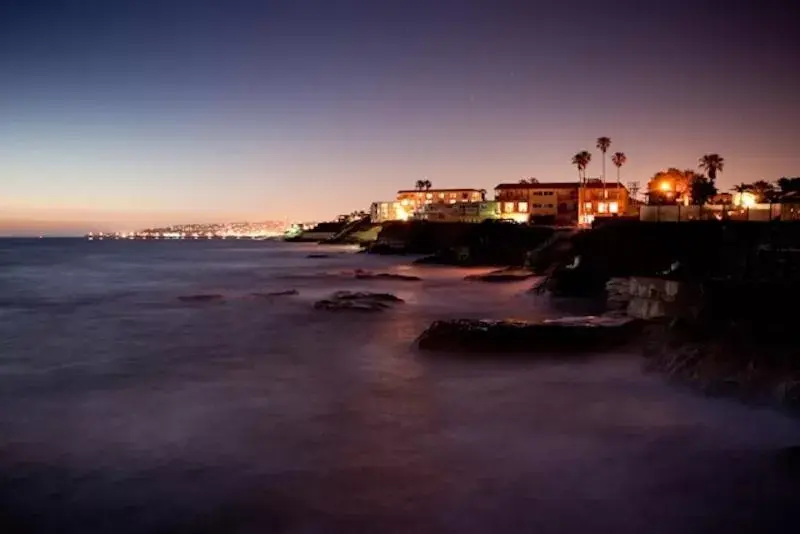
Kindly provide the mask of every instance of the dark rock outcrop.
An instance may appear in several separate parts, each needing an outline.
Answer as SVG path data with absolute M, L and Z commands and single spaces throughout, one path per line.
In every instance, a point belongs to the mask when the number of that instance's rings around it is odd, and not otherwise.
M 183 302 L 189 302 L 196 303 L 203 302 L 222 301 L 224 297 L 220 294 L 198 294 L 196 295 L 191 295 L 179 296 L 178 299 Z
M 596 316 L 587 316 L 540 322 L 460 320 L 435 322 L 418 337 L 417 344 L 421 350 L 452 352 L 473 352 L 496 353 L 506 352 L 521 353 L 552 353 L 598 351 L 622 344 L 630 340 L 640 326 L 639 322 L 628 318 Z
M 313 259 L 318 259 L 327 258 L 331 257 L 331 255 L 322 253 L 311 253 L 306 256 L 306 258 Z
M 333 311 L 379 312 L 391 308 L 393 304 L 402 303 L 405 301 L 394 295 L 386 293 L 353 292 L 349 291 L 337 291 L 328 298 L 318 301 L 314 305 L 314 309 Z
M 255 292 L 251 293 L 252 296 L 262 298 L 268 298 L 282 296 L 291 296 L 299 294 L 298 290 L 294 289 L 290 289 L 288 290 L 272 292 Z
M 421 281 L 422 279 L 416 276 L 391 273 L 375 273 L 360 269 L 354 270 L 354 278 L 361 280 L 385 280 L 408 281 Z
M 508 268 L 477 275 L 470 275 L 465 277 L 465 280 L 472 281 L 495 282 L 511 282 L 522 281 L 530 278 L 536 276 L 536 274 L 530 270 L 518 268 Z
M 409 221 L 385 223 L 375 243 L 370 248 L 371 252 L 385 254 L 427 254 L 432 256 L 418 260 L 419 263 L 471 266 L 521 266 L 525 264 L 528 252 L 534 250 L 553 235 L 554 229 L 550 227 L 524 225 L 506 221 L 487 221 L 477 223 Z
M 665 307 L 666 317 L 647 326 L 643 351 L 647 369 L 659 371 L 674 379 L 690 384 L 709 394 L 731 396 L 753 402 L 778 405 L 795 411 L 800 410 L 800 360 L 797 356 L 796 320 L 785 304 L 800 301 L 800 282 L 791 280 L 712 280 L 703 281 L 699 290 L 691 293 L 691 306 L 681 306 L 680 310 L 689 309 L 691 313 L 676 314 L 675 310 Z

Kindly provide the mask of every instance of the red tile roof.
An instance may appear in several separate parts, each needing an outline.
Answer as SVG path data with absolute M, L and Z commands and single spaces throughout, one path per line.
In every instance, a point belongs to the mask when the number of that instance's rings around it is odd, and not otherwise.
M 580 186 L 576 180 L 572 182 L 551 182 L 527 183 L 507 183 L 499 184 L 494 188 L 499 190 L 508 189 L 556 189 L 577 188 Z M 603 186 L 602 182 L 589 181 L 584 185 L 588 188 L 602 188 Z M 615 182 L 606 182 L 606 188 L 609 189 L 624 188 L 624 186 Z

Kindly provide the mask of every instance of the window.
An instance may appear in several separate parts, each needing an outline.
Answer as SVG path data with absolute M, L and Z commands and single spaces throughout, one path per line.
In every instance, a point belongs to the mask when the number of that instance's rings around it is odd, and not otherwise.
M 431 193 L 426 193 L 426 197 L 427 199 L 431 199 L 433 198 L 433 194 Z
M 456 193 L 452 192 L 449 195 L 450 198 L 456 198 Z
M 409 202 L 408 199 L 402 199 L 401 203 L 403 206 L 407 206 Z
M 518 211 L 521 212 L 527 212 L 528 210 L 528 203 L 526 202 L 519 202 L 518 205 Z
M 451 204 L 455 204 L 457 202 L 456 199 L 450 199 L 449 202 Z
M 584 205 L 585 210 L 587 211 L 591 211 L 592 209 L 592 203 L 590 202 L 585 202 Z
M 606 211 L 606 207 L 607 207 L 605 202 L 598 202 L 598 212 L 601 213 L 605 213 Z
M 536 204 L 532 204 L 533 208 L 541 208 L 542 206 L 542 204 L 538 204 L 538 203 Z
M 439 193 L 438 195 L 439 199 L 443 199 L 445 198 L 445 194 L 443 193 Z
M 514 206 L 513 202 L 505 202 L 504 205 L 504 212 L 507 213 L 512 213 L 514 210 Z
M 619 202 L 610 202 L 609 205 L 609 212 L 612 213 L 618 213 L 619 208 L 618 203 Z

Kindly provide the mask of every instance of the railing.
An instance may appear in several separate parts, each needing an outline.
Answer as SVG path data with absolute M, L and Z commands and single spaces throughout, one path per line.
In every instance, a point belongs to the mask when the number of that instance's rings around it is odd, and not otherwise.
M 640 220 L 646 222 L 679 222 L 703 220 L 733 220 L 766 222 L 781 219 L 781 204 L 760 204 L 750 208 L 734 208 L 727 206 L 698 206 L 692 205 L 688 206 L 676 205 L 648 205 L 640 207 Z

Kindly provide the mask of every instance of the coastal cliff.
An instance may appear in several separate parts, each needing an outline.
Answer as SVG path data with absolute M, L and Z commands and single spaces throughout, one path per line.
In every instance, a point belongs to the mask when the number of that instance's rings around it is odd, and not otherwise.
M 486 221 L 479 224 L 454 222 L 450 223 L 417 221 L 401 222 L 385 222 L 376 242 L 369 249 L 371 253 L 386 254 L 424 254 L 432 255 L 417 262 L 422 263 L 473 266 L 525 266 L 528 253 L 536 248 L 551 237 L 555 231 L 552 227 L 522 225 L 504 221 Z
M 800 297 L 800 226 L 786 222 L 777 224 L 738 223 L 720 224 L 646 225 L 635 231 L 654 236 L 674 238 L 660 252 L 639 242 L 643 257 L 625 264 L 616 257 L 601 264 L 608 270 L 589 274 L 590 284 L 581 279 L 582 273 L 601 262 L 596 256 L 578 264 L 573 273 L 554 277 L 552 283 L 556 288 L 594 292 L 601 279 L 615 270 L 621 277 L 606 281 L 609 306 L 615 310 L 624 309 L 634 318 L 647 320 L 642 346 L 646 367 L 715 395 L 722 394 L 753 402 L 777 404 L 795 411 L 800 410 L 800 359 L 797 355 L 793 307 Z M 579 250 L 586 255 L 613 241 L 609 235 L 593 231 L 583 235 Z M 669 264 L 665 272 L 657 273 L 665 264 Z

